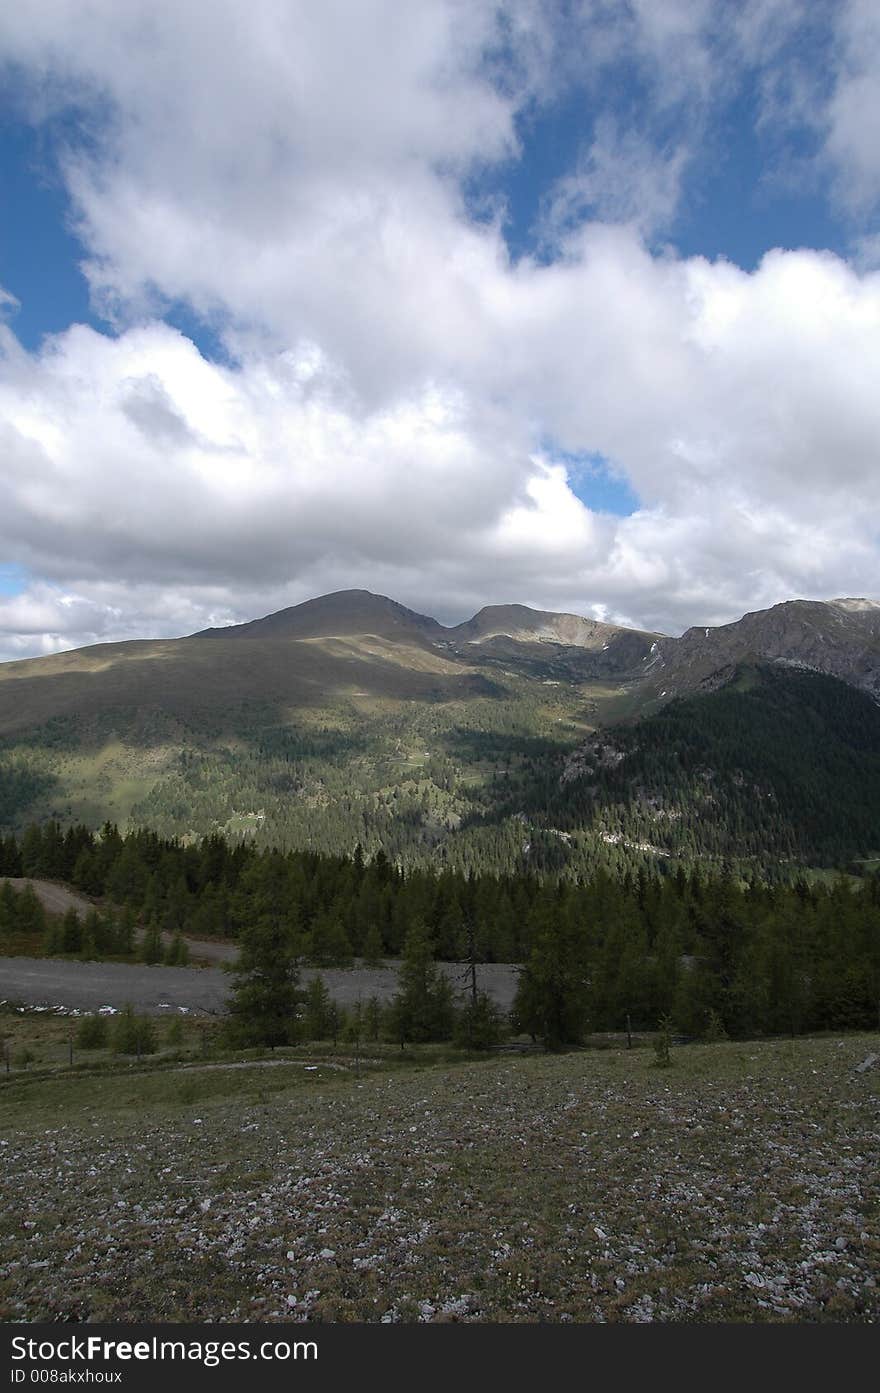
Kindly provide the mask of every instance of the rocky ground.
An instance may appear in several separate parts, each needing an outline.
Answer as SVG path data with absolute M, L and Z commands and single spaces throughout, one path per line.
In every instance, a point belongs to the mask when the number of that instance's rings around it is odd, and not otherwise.
M 356 1072 L 301 1060 L 276 1068 L 17 1078 L 3 1085 L 2 1186 L 0 1193 L 0 1317 L 10 1321 L 126 1320 L 287 1321 L 876 1321 L 880 1315 L 880 1168 L 880 1066 L 857 1066 L 878 1049 L 877 1037 L 682 1046 L 667 1070 L 655 1068 L 652 1050 L 610 1051 Z

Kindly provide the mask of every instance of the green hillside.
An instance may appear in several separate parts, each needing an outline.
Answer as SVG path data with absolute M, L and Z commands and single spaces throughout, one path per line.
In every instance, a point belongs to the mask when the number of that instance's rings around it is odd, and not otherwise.
M 880 839 L 880 708 L 870 696 L 834 678 L 786 666 L 741 665 L 728 674 L 729 680 L 713 693 L 671 701 L 658 714 L 596 734 L 568 768 L 566 781 L 547 811 L 560 828 L 598 826 L 630 843 L 650 843 L 659 852 L 686 859 L 698 857 L 788 861 L 834 867 L 876 854 Z
M 149 826 L 166 835 L 192 837 L 212 832 L 331 853 L 361 845 L 412 862 L 433 862 L 444 853 L 494 864 L 509 863 L 521 840 L 521 827 L 492 828 L 482 820 L 498 806 L 500 792 L 523 800 L 541 768 L 576 748 L 595 726 L 597 707 L 622 698 L 619 684 L 559 682 L 516 670 L 488 671 L 398 645 L 389 659 L 365 653 L 340 657 L 315 644 L 248 642 L 245 662 L 237 661 L 245 647 L 206 639 L 192 649 L 115 676 L 113 689 L 90 690 L 83 672 L 69 701 L 48 701 L 39 675 L 19 683 L 23 701 L 9 701 L 10 719 L 25 727 L 0 735 L 0 825 L 11 831 L 50 817 L 97 826 L 108 819 L 124 826 Z M 286 664 L 291 678 L 284 693 L 281 674 Z

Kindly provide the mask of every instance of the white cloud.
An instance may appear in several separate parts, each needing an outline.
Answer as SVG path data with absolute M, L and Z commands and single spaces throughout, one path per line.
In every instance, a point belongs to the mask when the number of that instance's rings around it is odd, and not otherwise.
M 880 339 L 880 280 L 826 253 L 772 252 L 755 271 L 646 249 L 639 231 L 669 224 L 719 85 L 735 88 L 740 64 L 767 64 L 792 38 L 781 4 L 754 0 L 730 23 L 716 4 L 585 4 L 568 11 L 578 41 L 567 46 L 553 7 L 525 0 L 259 4 L 52 0 L 27 14 L 8 6 L 0 18 L 0 47 L 28 78 L 23 92 L 36 115 L 74 103 L 92 128 L 87 145 L 71 138 L 64 165 L 95 296 L 117 316 L 117 337 L 77 325 L 29 355 L 2 326 L 0 554 L 41 578 L 25 596 L 0 601 L 0 648 L 9 656 L 106 638 L 175 633 L 255 615 L 337 587 L 367 585 L 452 622 L 490 600 L 620 615 L 662 629 L 722 619 L 791 594 L 880 593 L 877 538 Z M 468 218 L 462 176 L 517 154 L 517 120 L 564 87 L 589 86 L 630 50 L 642 66 L 652 113 L 693 114 L 680 144 L 611 119 L 599 123 L 584 163 L 557 187 L 556 258 L 511 262 L 498 225 Z M 555 450 L 604 454 L 637 491 L 641 510 L 622 520 L 589 510 L 572 492 Z M 847 138 L 845 86 L 861 72 L 843 65 L 828 114 L 828 158 L 863 184 L 871 153 Z M 228 365 L 209 362 L 158 315 L 173 300 L 210 317 L 231 355 Z
M 369 409 L 313 353 L 261 356 L 234 368 L 207 363 L 184 336 L 158 323 L 111 338 L 75 328 L 28 357 L 11 340 L 0 407 L 5 426 L 0 542 L 5 552 L 91 606 L 91 619 L 74 606 L 44 629 L 75 641 L 94 635 L 177 632 L 209 622 L 208 614 L 247 617 L 328 589 L 364 584 L 451 619 L 487 600 L 517 599 L 578 610 L 600 604 L 659 628 L 718 618 L 786 594 L 877 593 L 880 577 L 872 520 L 880 510 L 876 442 L 880 435 L 880 276 L 862 276 L 826 253 L 774 253 L 751 276 L 725 263 L 652 259 L 631 232 L 594 229 L 571 246 L 564 265 L 497 270 L 473 328 L 487 353 L 469 360 L 468 387 L 445 380 Z M 562 461 L 529 451 L 536 432 L 572 449 L 597 449 L 626 471 L 644 506 L 624 520 L 590 512 L 570 491 Z M 21 611 L 7 602 L 6 631 Z
M 557 246 L 570 228 L 594 218 L 604 222 L 634 225 L 646 236 L 668 231 L 678 210 L 683 174 L 690 155 L 684 142 L 675 148 L 658 151 L 650 140 L 634 129 L 621 129 L 619 122 L 610 117 L 603 117 L 597 123 L 594 139 L 574 170 L 561 178 L 549 192 L 542 222 L 543 241 L 553 247 Z
M 876 210 L 880 201 L 880 12 L 874 0 L 851 0 L 843 6 L 839 22 L 838 41 L 834 54 L 835 86 L 823 118 L 826 130 L 825 153 L 835 172 L 840 196 L 853 213 L 864 213 Z

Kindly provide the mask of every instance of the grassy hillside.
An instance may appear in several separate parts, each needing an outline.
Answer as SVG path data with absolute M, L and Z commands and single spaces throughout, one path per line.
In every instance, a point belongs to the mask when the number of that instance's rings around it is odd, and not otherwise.
M 211 833 L 331 854 L 380 848 L 400 863 L 510 872 L 525 869 L 577 875 L 674 860 L 732 861 L 759 868 L 865 866 L 880 850 L 880 709 L 866 693 L 815 671 L 750 662 L 703 671 L 712 653 L 737 652 L 747 640 L 816 647 L 859 669 L 861 632 L 874 613 L 797 603 L 675 641 L 509 605 L 486 610 L 455 631 L 368 592 L 343 592 L 240 626 L 173 641 L 101 645 L 45 659 L 0 665 L 0 830 L 20 829 L 35 819 L 147 827 L 189 840 Z M 656 663 L 670 672 L 671 652 L 702 689 L 658 708 Z M 829 646 L 818 622 L 837 624 Z
M 328 852 L 351 851 L 358 842 L 415 863 L 436 860 L 439 847 L 461 863 L 516 857 L 522 829 L 512 822 L 502 836 L 506 849 L 496 849 L 497 833 L 467 832 L 467 824 L 496 805 L 499 785 L 513 791 L 531 782 L 539 765 L 574 748 L 594 728 L 600 706 L 623 699 L 621 684 L 546 677 L 548 662 L 529 652 L 521 668 L 488 660 L 481 667 L 422 647 L 365 637 L 284 640 L 203 638 L 162 645 L 124 645 L 48 660 L 0 666 L 0 828 L 19 829 L 35 819 L 147 825 L 167 835 L 196 836 L 215 831 Z
M 5 1120 L 4 1183 L 0 1205 L 0 1318 L 9 1321 L 492 1321 L 535 1322 L 875 1321 L 880 1318 L 876 1071 L 857 1069 L 877 1036 L 675 1048 L 670 1069 L 656 1069 L 651 1049 L 592 1051 L 565 1056 L 454 1062 L 427 1052 L 407 1065 L 380 1056 L 356 1070 L 350 1056 L 300 1056 L 230 1068 L 233 1060 L 89 1074 L 22 1072 L 0 1081 Z M 19 1036 L 47 1026 L 18 1018 Z

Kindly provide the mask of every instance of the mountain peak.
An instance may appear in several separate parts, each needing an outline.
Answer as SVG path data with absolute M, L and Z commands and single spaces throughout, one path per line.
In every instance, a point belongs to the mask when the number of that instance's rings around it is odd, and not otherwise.
M 566 646 L 591 649 L 601 648 L 615 637 L 625 632 L 620 626 L 573 614 L 535 610 L 522 604 L 486 605 L 469 620 L 448 632 L 459 643 L 477 644 L 498 637 L 512 638 L 521 642 L 550 642 Z
M 832 606 L 845 611 L 855 613 L 880 611 L 880 601 L 870 599 L 862 597 L 850 597 L 846 598 L 837 598 L 827 602 Z
M 396 639 L 408 638 L 422 642 L 443 633 L 442 627 L 432 618 L 416 613 L 388 597 L 362 589 L 348 589 L 320 596 L 253 621 L 199 632 L 192 638 L 255 639 L 295 639 L 371 635 Z

